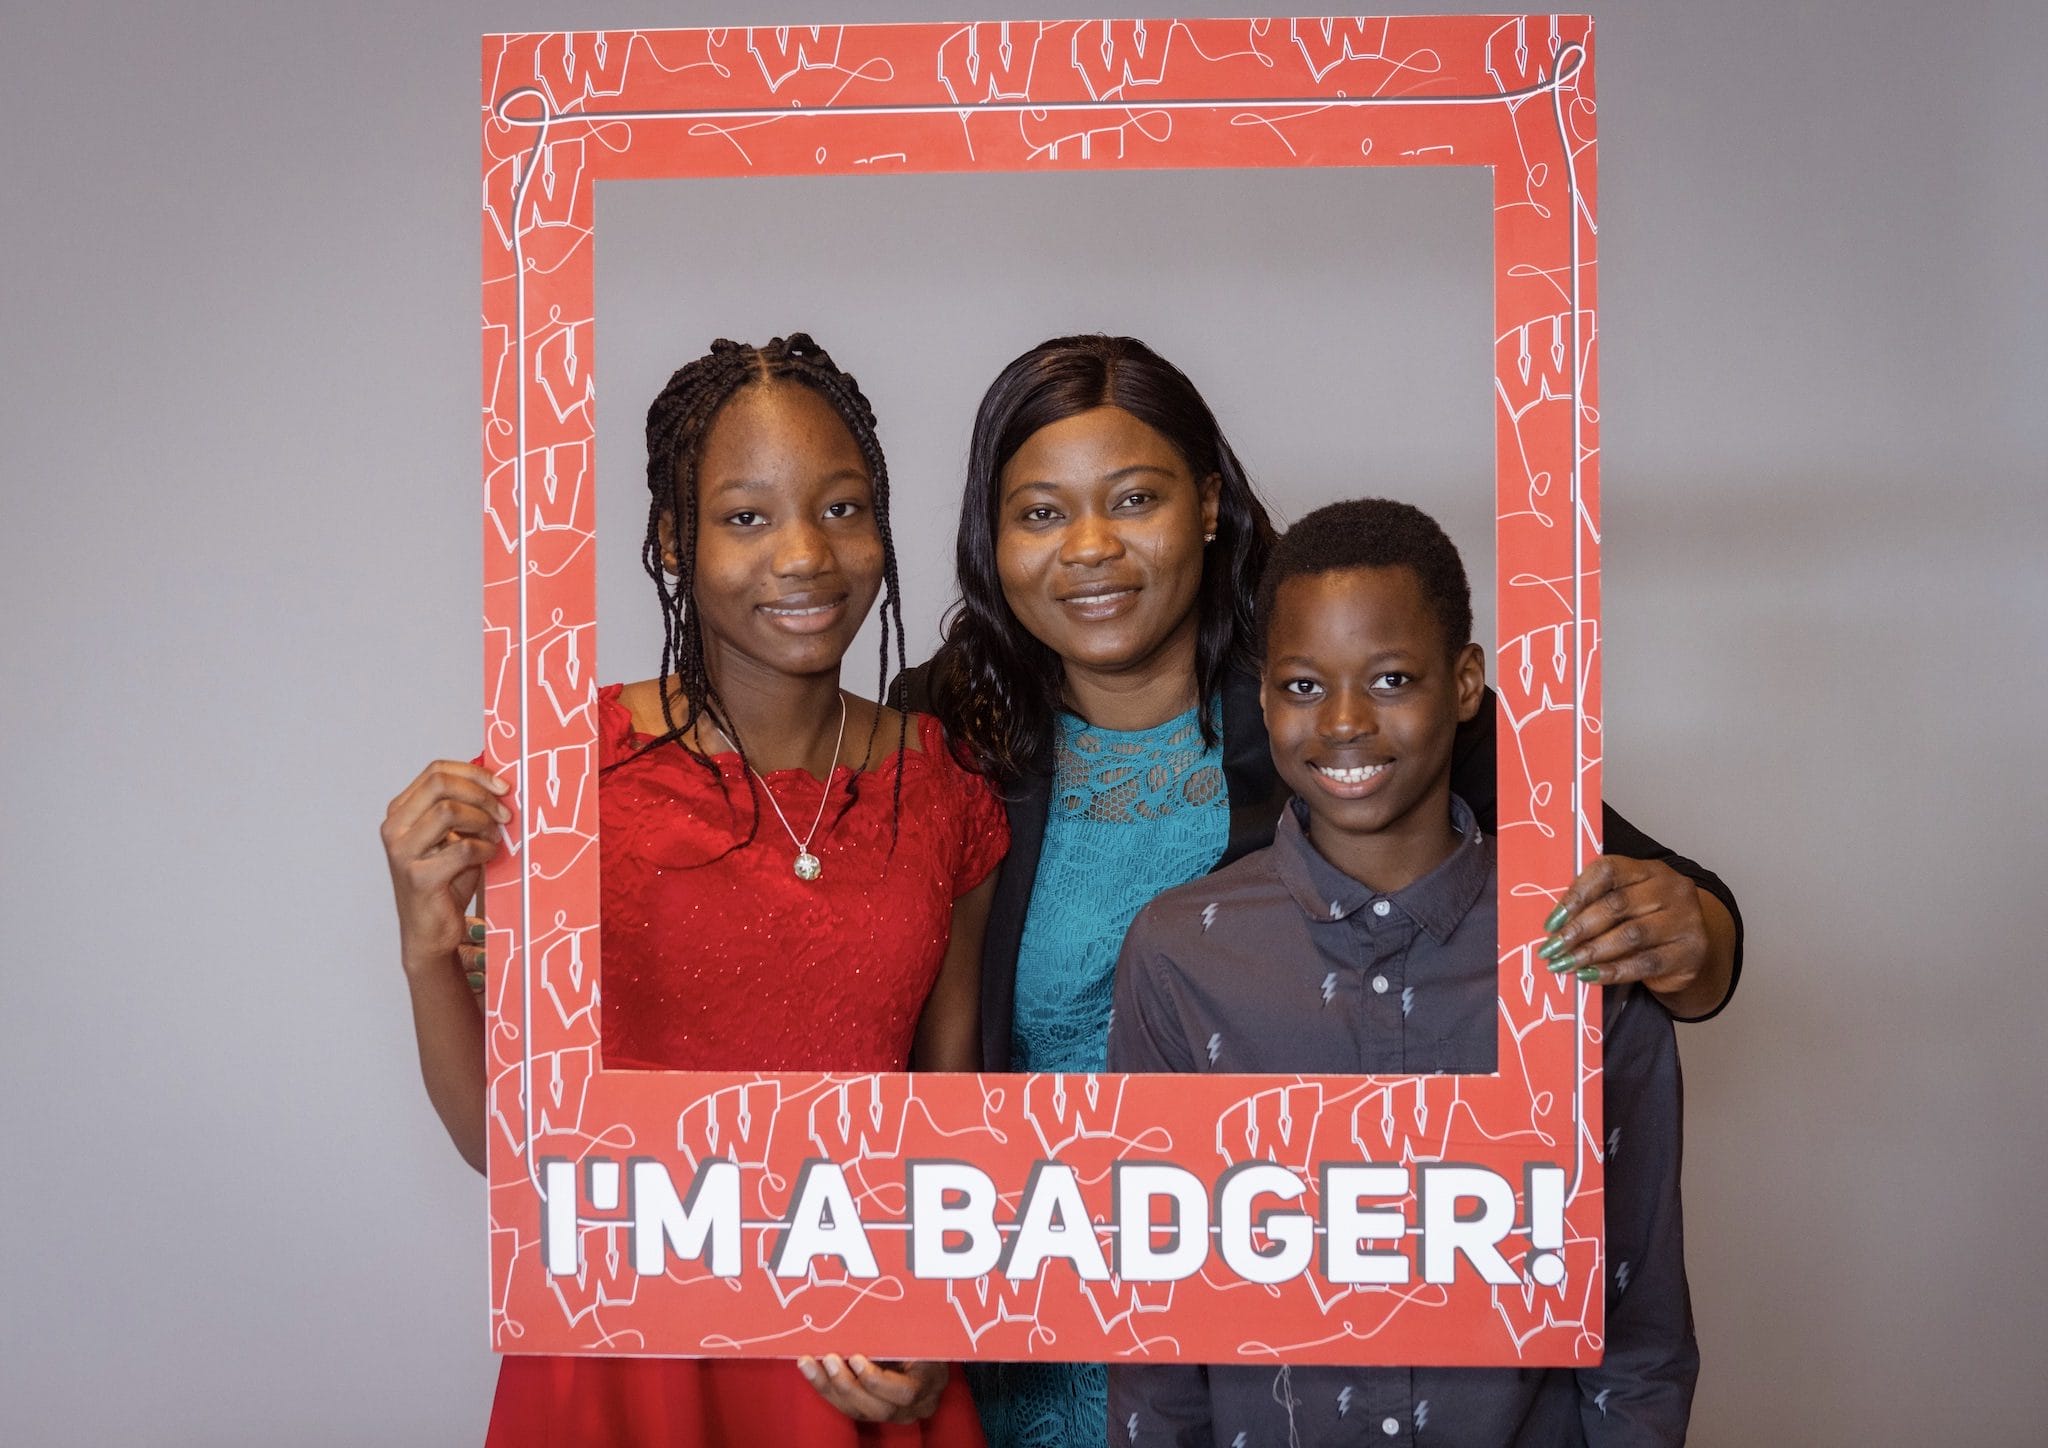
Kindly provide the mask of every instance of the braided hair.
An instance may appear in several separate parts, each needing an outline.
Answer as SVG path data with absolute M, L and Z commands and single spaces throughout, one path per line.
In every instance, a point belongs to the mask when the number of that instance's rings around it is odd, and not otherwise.
M 725 777 L 713 759 L 694 742 L 697 721 L 707 719 L 722 732 L 742 758 L 753 820 L 734 850 L 751 842 L 760 825 L 760 797 L 746 747 L 708 671 L 704 639 L 693 602 L 695 557 L 699 526 L 697 470 L 705 439 L 722 408 L 747 385 L 787 382 L 805 386 L 829 402 L 858 445 L 872 484 L 875 519 L 884 553 L 878 698 L 887 694 L 892 634 L 897 673 L 906 665 L 897 555 L 889 520 L 888 474 L 872 407 L 859 387 L 807 333 L 797 332 L 759 347 L 718 338 L 707 353 L 674 372 L 647 412 L 646 430 L 649 512 L 641 559 L 660 599 L 665 631 L 658 689 L 665 730 L 636 749 L 621 765 L 672 741 L 705 768 L 726 793 Z M 853 807 L 882 716 L 878 708 L 845 802 L 834 822 Z M 892 850 L 900 818 L 902 770 L 895 773 L 891 834 Z M 676 572 L 669 574 L 663 524 L 669 523 Z M 907 746 L 908 715 L 899 713 L 898 754 Z

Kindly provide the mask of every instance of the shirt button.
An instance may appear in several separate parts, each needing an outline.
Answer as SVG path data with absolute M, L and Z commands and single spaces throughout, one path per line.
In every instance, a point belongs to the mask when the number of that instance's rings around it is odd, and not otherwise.
M 1372 981 L 1372 987 L 1375 993 L 1384 994 L 1389 988 L 1389 983 L 1384 975 L 1376 975 Z
M 1383 899 L 1373 902 L 1372 911 L 1376 916 L 1384 917 L 1389 914 L 1391 907 L 1389 901 Z
M 1381 1426 L 1383 1433 L 1388 1436 L 1395 1436 L 1400 1432 L 1400 1426 L 1398 1420 L 1392 1417 L 1383 1419 Z

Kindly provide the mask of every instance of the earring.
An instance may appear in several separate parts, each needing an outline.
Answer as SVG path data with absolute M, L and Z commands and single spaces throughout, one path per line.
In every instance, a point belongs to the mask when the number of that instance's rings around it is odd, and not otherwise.
M 1212 543 L 1216 540 L 1217 536 L 1216 532 L 1207 532 L 1204 536 L 1205 544 Z

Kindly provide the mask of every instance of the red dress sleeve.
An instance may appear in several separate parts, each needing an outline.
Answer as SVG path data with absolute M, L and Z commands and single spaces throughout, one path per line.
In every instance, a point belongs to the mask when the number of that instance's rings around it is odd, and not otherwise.
M 957 824 L 957 836 L 951 864 L 954 897 L 963 896 L 985 881 L 1007 853 L 1010 838 L 1006 812 L 1002 800 L 988 781 L 960 764 L 945 741 L 942 727 L 934 716 L 920 716 L 920 740 L 946 795 Z

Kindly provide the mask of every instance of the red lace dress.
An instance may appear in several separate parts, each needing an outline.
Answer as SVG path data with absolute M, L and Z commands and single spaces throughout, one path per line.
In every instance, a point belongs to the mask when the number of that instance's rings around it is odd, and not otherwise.
M 853 807 L 841 813 L 853 775 L 845 766 L 833 772 L 824 820 L 810 846 L 824 873 L 808 884 L 792 873 L 796 847 L 764 798 L 754 840 L 734 851 L 751 818 L 746 774 L 735 755 L 717 756 L 731 805 L 703 766 L 675 746 L 658 747 L 603 776 L 599 801 L 603 949 L 602 1030 L 606 1067 L 669 1069 L 900 1070 L 906 1068 L 920 1010 L 941 965 L 954 901 L 990 874 L 1009 843 L 1002 806 L 983 781 L 961 769 L 946 751 L 936 721 L 926 716 L 913 723 L 921 746 L 860 777 Z M 808 1387 L 790 1360 L 506 1356 L 502 1363 L 486 1448 L 584 1448 L 588 1445 L 789 1445 L 793 1448 L 980 1445 L 983 1439 L 961 1373 L 954 1371 L 937 1414 L 917 1426 L 859 1424 L 841 1415 Z M 599 763 L 625 760 L 641 742 L 614 686 L 599 692 Z M 767 775 L 777 802 L 801 832 L 820 806 L 819 782 L 801 770 Z M 893 793 L 901 772 L 900 835 L 890 853 Z

